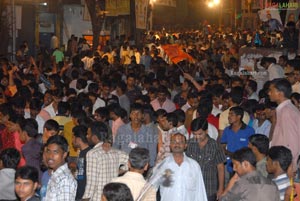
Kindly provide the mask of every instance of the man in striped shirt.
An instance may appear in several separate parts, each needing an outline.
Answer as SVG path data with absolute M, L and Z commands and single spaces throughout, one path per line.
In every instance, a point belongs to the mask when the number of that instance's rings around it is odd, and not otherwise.
M 280 192 L 280 200 L 285 200 L 290 198 L 289 187 L 290 189 L 290 180 L 287 174 L 288 170 L 288 169 L 291 165 L 292 161 L 292 155 L 291 151 L 287 148 L 283 146 L 274 146 L 269 149 L 267 160 L 267 165 L 266 165 L 268 173 L 273 174 L 274 174 L 274 176 L 273 180 L 276 184 L 277 185 Z

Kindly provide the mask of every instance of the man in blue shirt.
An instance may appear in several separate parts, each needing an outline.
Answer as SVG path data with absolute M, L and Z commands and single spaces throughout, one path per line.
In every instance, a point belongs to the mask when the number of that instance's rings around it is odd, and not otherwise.
M 150 153 L 150 166 L 153 167 L 156 158 L 158 133 L 154 130 L 150 128 L 145 126 L 142 121 L 144 113 L 143 108 L 141 104 L 136 103 L 131 106 L 130 119 L 131 120 L 129 123 L 122 126 L 118 129 L 113 146 L 114 148 L 119 149 L 129 154 L 131 150 L 137 147 L 140 147 L 148 149 Z
M 230 124 L 230 126 L 226 127 L 221 138 L 221 143 L 223 147 L 224 151 L 227 156 L 227 169 L 229 173 L 233 173 L 231 158 L 231 155 L 236 151 L 244 147 L 248 147 L 248 139 L 251 135 L 255 134 L 255 132 L 253 128 L 248 126 L 242 121 L 243 117 L 244 111 L 241 107 L 237 106 L 236 107 L 232 107 L 229 112 L 228 120 Z

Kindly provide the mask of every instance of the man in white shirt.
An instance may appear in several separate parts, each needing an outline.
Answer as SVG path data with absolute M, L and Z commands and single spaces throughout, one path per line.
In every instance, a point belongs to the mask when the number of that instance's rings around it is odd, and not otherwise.
M 171 170 L 171 184 L 167 185 L 164 183 L 160 185 L 161 201 L 181 201 L 185 200 L 192 201 L 207 201 L 207 198 L 201 170 L 199 164 L 194 160 L 186 156 L 184 152 L 187 146 L 185 137 L 181 134 L 178 133 L 171 136 L 170 148 L 173 154 L 165 158 L 159 166 L 163 170 Z M 154 169 L 154 174 L 158 172 L 158 168 Z
M 283 68 L 280 65 L 276 64 L 276 59 L 272 57 L 263 57 L 261 61 L 260 65 L 267 69 L 269 75 L 269 79 L 270 81 L 277 78 L 284 78 L 285 76 Z
M 146 183 L 145 178 L 144 180 L 143 173 L 148 170 L 149 164 L 150 159 L 149 150 L 145 148 L 136 147 L 138 148 L 133 148 L 129 154 L 129 158 L 128 163 L 129 171 L 122 176 L 113 179 L 112 182 L 124 183 L 128 186 L 135 201 L 138 198 Z M 142 200 L 145 201 L 156 201 L 156 192 L 154 188 L 150 188 L 150 190 L 146 193 L 145 194 Z

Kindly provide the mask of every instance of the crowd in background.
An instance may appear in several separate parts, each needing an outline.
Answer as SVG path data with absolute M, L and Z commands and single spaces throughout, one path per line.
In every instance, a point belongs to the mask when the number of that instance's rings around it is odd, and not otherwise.
M 283 32 L 272 33 L 246 30 L 229 33 L 217 31 L 206 25 L 202 30 L 168 33 L 164 31 L 147 33 L 138 44 L 132 37 L 117 37 L 106 42 L 93 50 L 86 40 L 72 35 L 65 51 L 60 48 L 57 37 L 52 35 L 50 51 L 40 48 L 37 57 L 29 56 L 28 44 L 24 41 L 16 55 L 16 62 L 1 56 L 0 90 L 0 200 L 101 200 L 115 200 L 122 195 L 128 195 L 123 200 L 173 200 L 276 200 L 298 199 L 296 184 L 299 178 L 300 128 L 300 58 L 297 54 L 299 37 L 299 26 L 290 21 Z M 280 48 L 283 53 L 278 60 L 272 57 L 255 58 L 253 68 L 240 67 L 239 48 L 248 47 Z M 172 55 L 165 51 L 165 46 L 175 44 L 194 59 L 174 60 Z M 163 182 L 151 182 L 156 177 L 168 177 L 170 173 L 172 182 L 168 185 Z M 25 180 L 31 184 L 30 190 L 24 190 Z M 153 184 L 145 190 L 148 183 Z M 151 179 L 145 180 L 147 174 Z

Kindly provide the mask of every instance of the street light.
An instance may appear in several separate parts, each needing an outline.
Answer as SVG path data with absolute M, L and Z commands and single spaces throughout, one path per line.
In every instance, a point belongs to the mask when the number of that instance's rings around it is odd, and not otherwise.
M 208 2 L 208 7 L 210 8 L 214 7 L 214 2 Z
M 220 12 L 219 15 L 219 28 L 221 28 L 222 14 L 222 5 L 221 0 L 210 0 L 208 3 L 208 7 L 211 8 L 220 6 L 219 7 Z

